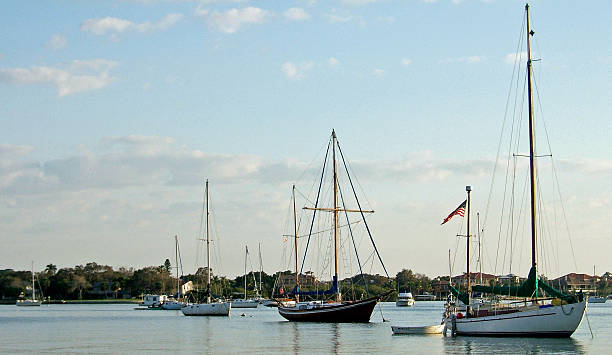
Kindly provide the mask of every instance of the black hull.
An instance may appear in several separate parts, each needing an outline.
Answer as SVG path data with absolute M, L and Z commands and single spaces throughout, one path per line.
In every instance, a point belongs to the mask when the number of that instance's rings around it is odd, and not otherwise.
M 299 309 L 299 306 L 293 307 L 285 307 L 279 306 L 279 314 L 289 321 L 312 322 L 341 323 L 365 323 L 369 322 L 373 310 L 380 297 L 374 297 L 365 300 L 348 302 L 331 305 L 322 304 L 321 307 L 309 309 Z
M 457 332 L 456 335 L 460 336 L 483 337 L 504 337 L 508 338 L 511 337 L 534 338 L 569 338 L 574 332 L 550 332 L 528 333 L 517 332 L 499 333 L 500 332 L 492 333 L 473 333 Z

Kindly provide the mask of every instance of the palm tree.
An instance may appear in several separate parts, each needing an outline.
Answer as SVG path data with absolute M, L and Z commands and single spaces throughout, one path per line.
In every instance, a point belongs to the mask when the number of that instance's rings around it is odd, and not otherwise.
M 46 266 L 45 272 L 49 274 L 55 274 L 57 270 L 57 266 L 51 263 Z

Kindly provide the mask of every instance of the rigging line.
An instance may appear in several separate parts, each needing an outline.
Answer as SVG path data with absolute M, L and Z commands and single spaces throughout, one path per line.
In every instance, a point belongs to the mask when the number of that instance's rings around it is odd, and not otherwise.
M 338 149 L 340 153 L 347 175 L 350 184 L 355 198 L 360 211 L 361 216 L 373 246 L 375 251 L 382 266 L 387 276 L 390 277 L 388 273 L 376 246 L 372 236 L 360 203 L 359 201 L 350 176 L 347 167 L 346 162 L 341 149 L 339 143 L 337 142 Z
M 498 144 L 495 163 L 493 168 L 493 172 L 491 177 L 491 181 L 483 223 L 483 230 L 486 225 L 489 213 L 490 204 L 493 191 L 495 178 L 503 141 L 503 138 L 509 111 L 511 95 L 513 91 L 514 79 L 516 73 L 517 77 L 517 87 L 518 85 L 518 77 L 516 59 L 515 57 L 515 64 L 514 64 L 511 78 L 510 85 L 505 106 L 501 132 Z M 521 27 L 519 39 L 515 53 L 519 53 L 519 49 L 521 48 L 523 28 L 525 25 L 525 18 L 523 18 L 523 23 Z
M 348 222 L 348 224 L 340 225 L 339 224 L 338 228 L 342 228 L 347 226 L 350 224 L 355 224 L 363 222 L 360 220 L 356 220 L 358 221 Z M 331 229 L 322 230 L 317 232 L 313 232 L 312 235 L 321 234 L 326 232 L 333 231 L 333 229 L 329 228 Z M 299 235 L 298 238 L 308 237 L 308 234 L 302 234 L 304 235 Z M 282 236 L 285 237 L 290 237 L 288 236 L 294 237 L 294 235 L 290 234 L 286 234 Z
M 352 229 L 350 225 L 348 214 L 345 210 L 345 214 L 349 231 L 350 236 L 354 247 L 356 257 L 364 284 L 366 291 L 366 293 L 369 297 L 369 293 L 366 280 L 365 281 L 365 277 L 363 273 L 362 267 L 359 256 L 357 252 L 357 249 L 353 235 Z M 346 210 L 347 208 L 344 200 L 342 191 L 340 187 L 337 189 L 339 190 L 342 203 L 344 209 Z
M 201 214 L 198 233 L 196 237 L 196 245 L 197 243 L 196 252 L 196 261 L 195 266 L 196 272 L 200 264 L 199 259 L 201 254 L 202 238 L 202 231 L 204 214 L 206 201 L 206 198 L 203 198 Z
M 326 164 L 329 151 L 332 141 L 332 137 L 330 137 L 330 139 L 328 143 L 327 149 L 324 160 L 323 165 L 317 196 L 314 207 L 317 208 L 318 206 L 319 198 L 324 175 L 325 171 Z M 302 273 L 305 260 L 310 240 L 310 236 L 309 235 L 305 249 L 302 265 L 300 269 L 300 273 Z M 310 234 L 312 233 L 312 229 L 314 224 L 316 214 L 316 210 L 313 210 L 313 215 L 309 233 Z
M 296 187 L 296 190 L 300 196 L 302 196 L 306 201 L 307 202 L 311 204 L 314 204 L 309 198 Z

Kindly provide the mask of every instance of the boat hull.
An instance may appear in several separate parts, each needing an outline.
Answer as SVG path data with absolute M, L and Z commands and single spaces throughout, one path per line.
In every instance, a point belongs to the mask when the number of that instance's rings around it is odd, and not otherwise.
M 312 308 L 299 304 L 294 307 L 288 307 L 278 306 L 279 314 L 289 321 L 314 322 L 347 323 L 356 322 L 361 323 L 365 323 L 369 322 L 373 310 L 379 298 L 377 297 L 360 301 L 346 302 L 338 304 L 322 304 Z
M 27 299 L 29 300 L 18 300 L 16 303 L 17 306 L 41 306 L 41 300 L 31 300 Z
M 182 302 L 172 301 L 167 301 L 161 304 L 161 308 L 164 310 L 181 310 L 183 304 Z
M 396 302 L 396 306 L 399 307 L 412 307 L 414 304 L 414 299 L 397 299 Z
M 257 308 L 259 304 L 260 303 L 256 300 L 245 300 L 247 301 L 241 300 L 243 301 L 232 301 L 231 303 L 231 307 L 234 308 Z
M 591 303 L 604 303 L 608 300 L 607 299 L 606 297 L 597 297 L 591 296 L 593 297 L 589 297 L 588 302 Z
M 442 334 L 445 325 L 435 325 L 433 326 L 423 326 L 419 327 L 419 326 L 412 327 L 392 326 L 392 330 L 394 334 L 418 334 L 422 335 L 431 334 Z
M 229 302 L 220 302 L 216 303 L 187 304 L 181 308 L 182 313 L 186 316 L 229 316 L 231 305 Z
M 471 318 L 463 318 L 459 319 L 445 318 L 447 329 L 453 330 L 453 322 L 455 335 L 476 336 L 507 337 L 570 337 L 580 324 L 587 306 L 587 301 L 556 306 L 542 306 L 518 312 Z

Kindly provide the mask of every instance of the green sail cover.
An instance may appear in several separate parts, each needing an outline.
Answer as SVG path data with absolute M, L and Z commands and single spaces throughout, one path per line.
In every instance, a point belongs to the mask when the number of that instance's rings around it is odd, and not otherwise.
M 472 287 L 472 291 L 479 292 L 518 297 L 538 297 L 538 289 L 541 289 L 550 296 L 559 298 L 569 303 L 575 303 L 581 301 L 583 297 L 580 295 L 570 295 L 562 292 L 549 285 L 541 279 L 537 280 L 536 267 L 531 267 L 527 280 L 519 286 L 485 286 L 477 285 Z M 460 292 L 452 286 L 449 287 L 452 293 L 465 304 L 468 304 L 468 294 Z
M 477 292 L 482 292 L 486 293 L 510 296 L 519 297 L 538 297 L 537 289 L 538 291 L 538 281 L 536 273 L 536 267 L 531 267 L 527 280 L 519 286 L 509 286 L 505 285 L 501 286 L 485 286 L 477 285 L 472 287 L 472 291 Z
M 465 304 L 467 305 L 469 302 L 469 297 L 467 293 L 462 293 L 451 285 L 449 285 L 451 293 Z

